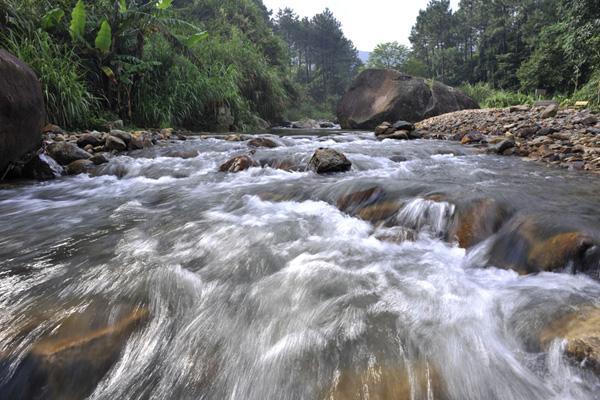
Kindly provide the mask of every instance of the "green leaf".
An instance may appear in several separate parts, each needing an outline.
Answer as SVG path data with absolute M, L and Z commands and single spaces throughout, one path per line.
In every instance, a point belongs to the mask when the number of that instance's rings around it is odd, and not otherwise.
M 106 19 L 102 23 L 95 40 L 95 47 L 103 53 L 108 53 L 110 49 L 112 42 L 112 30 L 110 25 Z
M 127 11 L 127 7 L 126 0 L 119 0 L 119 10 L 121 13 L 125 13 Z
M 101 69 L 104 74 L 114 83 L 116 83 L 117 82 L 115 73 L 114 72 L 110 67 L 106 66 L 102 66 Z
M 73 40 L 83 39 L 85 31 L 86 19 L 86 14 L 85 5 L 83 0 L 78 0 L 77 4 L 73 9 L 71 15 L 71 21 L 69 29 L 70 34 Z
M 199 32 L 192 35 L 187 38 L 186 38 L 185 42 L 186 46 L 190 48 L 195 46 L 197 45 L 208 37 L 208 32 L 202 31 L 204 32 Z
M 161 10 L 165 10 L 171 7 L 173 0 L 159 0 L 156 5 L 157 8 Z
M 56 8 L 49 11 L 42 17 L 41 23 L 43 30 L 48 30 L 57 26 L 60 22 L 64 16 L 64 12 L 61 8 Z

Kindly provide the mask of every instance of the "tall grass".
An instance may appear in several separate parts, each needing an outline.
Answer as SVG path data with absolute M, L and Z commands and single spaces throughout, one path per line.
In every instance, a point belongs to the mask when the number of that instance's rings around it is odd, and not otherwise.
M 532 105 L 535 100 L 533 96 L 518 92 L 511 92 L 493 88 L 490 84 L 484 83 L 478 83 L 474 84 L 465 84 L 459 88 L 473 99 L 478 102 L 481 107 L 486 108 L 502 108 L 517 105 Z
M 156 38 L 145 48 L 145 56 L 154 63 L 155 67 L 145 74 L 141 81 L 139 89 L 136 94 L 136 107 L 134 113 L 134 120 L 141 124 L 160 126 L 185 126 L 191 128 L 208 128 L 215 123 L 216 111 L 219 106 L 225 105 L 233 109 L 247 108 L 240 95 L 238 87 L 234 84 L 237 74 L 235 67 L 213 62 L 204 68 L 197 65 L 188 58 L 178 54 L 162 39 Z
M 78 58 L 71 49 L 55 43 L 47 33 L 42 31 L 34 31 L 29 37 L 17 35 L 15 30 L 1 36 L 0 40 L 7 50 L 30 66 L 35 72 L 41 82 L 44 95 L 48 120 L 65 128 L 80 128 L 88 126 L 96 113 L 98 104 L 97 99 L 88 91 L 82 71 L 82 67 Z

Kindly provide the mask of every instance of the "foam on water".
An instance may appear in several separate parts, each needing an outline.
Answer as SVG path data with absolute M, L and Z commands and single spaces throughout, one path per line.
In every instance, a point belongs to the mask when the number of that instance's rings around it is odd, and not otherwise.
M 255 167 L 237 174 L 218 173 L 217 165 L 243 150 L 245 145 L 214 139 L 188 141 L 186 149 L 201 151 L 196 158 L 163 157 L 160 149 L 110 161 L 127 171 L 123 176 L 78 177 L 0 191 L 0 255 L 0 305 L 5 311 L 0 316 L 0 352 L 10 352 L 10 366 L 0 370 L 0 391 L 19 367 L 31 345 L 60 324 L 65 315 L 86 310 L 91 299 L 106 299 L 106 313 L 113 316 L 119 304 L 131 303 L 149 308 L 150 320 L 128 338 L 117 361 L 89 396 L 93 399 L 137 398 L 226 399 L 320 399 L 354 375 L 379 373 L 387 368 L 408 373 L 413 398 L 437 398 L 434 386 L 441 380 L 449 399 L 594 399 L 600 389 L 599 379 L 568 361 L 558 340 L 546 351 L 531 345 L 541 325 L 560 310 L 599 302 L 600 285 L 586 276 L 546 273 L 526 277 L 487 266 L 485 241 L 468 253 L 443 239 L 455 210 L 453 204 L 426 200 L 428 192 L 502 191 L 502 195 L 531 208 L 530 198 L 552 188 L 560 204 L 574 200 L 568 194 L 580 181 L 539 171 L 514 159 L 515 168 L 540 174 L 523 183 L 503 169 L 507 161 L 466 154 L 463 148 L 444 143 L 375 141 L 368 133 L 321 138 L 281 138 L 282 147 L 257 151 L 256 155 L 307 161 L 316 147 L 330 146 L 345 152 L 355 165 L 350 173 L 328 176 Z M 393 233 L 395 228 L 377 226 L 341 212 L 334 205 L 340 194 L 376 184 L 399 196 L 403 206 L 390 223 L 417 231 L 417 240 L 391 243 L 377 239 L 380 234 Z M 593 186 L 579 191 L 572 212 L 587 222 L 595 219 L 588 211 L 598 206 Z M 38 309 L 58 310 L 24 338 L 18 336 Z M 284 194 L 282 201 L 270 201 L 262 193 Z M 513 188 L 506 191 L 501 180 L 511 180 Z M 422 370 L 427 384 L 419 388 Z M 400 154 L 409 161 L 391 161 Z M 496 178 L 497 186 L 486 184 Z

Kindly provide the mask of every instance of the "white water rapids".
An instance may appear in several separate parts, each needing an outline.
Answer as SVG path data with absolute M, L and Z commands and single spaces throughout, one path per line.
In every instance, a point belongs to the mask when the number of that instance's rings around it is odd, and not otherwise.
M 430 203 L 421 198 L 430 193 L 476 194 L 502 199 L 521 211 L 567 219 L 594 230 L 599 225 L 600 183 L 591 177 L 506 158 L 481 155 L 456 144 L 430 141 L 377 141 L 367 132 L 324 136 L 277 137 L 280 148 L 256 150 L 256 159 L 288 159 L 304 165 L 317 147 L 331 147 L 344 152 L 353 163 L 352 172 L 322 176 L 309 172 L 290 172 L 264 167 L 231 174 L 217 172 L 218 166 L 233 155 L 248 153 L 246 143 L 200 138 L 117 157 L 106 167 L 107 175 L 69 177 L 46 183 L 4 185 L 0 194 L 0 399 L 33 398 L 18 388 L 31 376 L 21 370 L 30 347 L 58 328 L 67 316 L 92 310 L 91 303 L 100 299 L 108 321 L 114 320 L 123 303 L 146 308 L 149 320 L 124 341 L 117 360 L 86 394 L 91 399 L 379 399 L 531 400 L 600 399 L 600 382 L 596 376 L 565 358 L 562 343 L 557 339 L 548 350 L 535 345 L 539 330 L 558 312 L 584 304 L 600 305 L 600 284 L 586 275 L 547 273 L 526 276 L 489 266 L 478 251 L 468 252 L 439 238 L 454 210 L 449 203 Z M 418 240 L 392 243 L 377 238 L 395 228 L 381 227 L 343 213 L 335 205 L 339 196 L 377 184 L 404 202 L 395 223 L 418 229 Z M 178 151 L 198 150 L 197 157 L 180 158 Z M 409 389 L 378 389 L 405 385 Z

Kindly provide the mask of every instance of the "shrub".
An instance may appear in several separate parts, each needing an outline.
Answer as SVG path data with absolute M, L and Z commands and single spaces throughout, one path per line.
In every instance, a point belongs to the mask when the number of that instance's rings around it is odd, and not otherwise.
M 481 107 L 486 108 L 500 108 L 523 104 L 532 105 L 535 100 L 534 100 L 533 96 L 517 92 L 511 92 L 503 90 L 495 89 L 489 84 L 485 83 L 478 83 L 476 84 L 464 84 L 461 88 L 465 93 L 478 102 Z
M 44 31 L 37 30 L 28 35 L 22 35 L 14 30 L 0 36 L 0 43 L 5 46 L 7 50 L 26 63 L 34 70 L 41 82 L 45 100 L 47 115 L 49 121 L 66 128 L 80 128 L 88 126 L 97 111 L 98 104 L 97 99 L 87 90 L 81 62 L 72 49 L 57 43 Z

